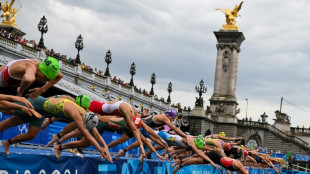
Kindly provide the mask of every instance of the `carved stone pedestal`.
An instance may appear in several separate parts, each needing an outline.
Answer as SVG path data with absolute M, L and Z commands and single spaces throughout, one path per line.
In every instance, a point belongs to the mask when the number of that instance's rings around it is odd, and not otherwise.
M 210 109 L 212 118 L 218 121 L 223 122 L 236 122 L 236 114 L 240 112 L 237 108 L 238 103 L 235 95 L 236 89 L 237 78 L 238 64 L 238 57 L 240 50 L 240 45 L 245 39 L 242 32 L 239 32 L 235 30 L 221 30 L 218 32 L 214 32 L 218 42 L 217 47 L 217 56 L 215 77 L 214 86 L 214 92 L 210 100 Z
M 292 123 L 285 123 L 277 122 L 272 125 L 274 126 L 278 129 L 284 132 L 290 132 L 291 124 Z
M 195 106 L 195 107 L 192 111 L 192 116 L 202 117 L 205 116 L 205 112 L 204 108 L 199 106 Z
M 275 110 L 276 119 L 274 119 L 275 121 L 276 122 L 272 125 L 274 126 L 278 129 L 285 132 L 290 132 L 291 124 L 290 120 L 291 120 L 289 116 L 285 113 L 280 112 L 282 111 L 277 110 L 276 112 Z

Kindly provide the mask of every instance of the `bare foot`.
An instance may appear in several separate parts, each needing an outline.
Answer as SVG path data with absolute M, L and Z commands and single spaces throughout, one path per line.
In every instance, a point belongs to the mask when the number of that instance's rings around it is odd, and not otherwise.
M 48 125 L 49 127 L 50 122 L 49 124 L 49 118 L 46 118 L 42 124 L 41 127 L 41 131 L 44 131 L 45 130 Z
M 8 157 L 10 155 L 9 150 L 9 142 L 8 141 L 4 141 L 2 142 L 5 149 L 5 153 Z
M 125 151 L 124 150 L 120 150 L 115 156 L 115 158 L 116 162 L 119 158 L 121 156 L 125 154 Z
M 53 136 L 52 134 L 52 138 L 51 141 L 45 146 L 47 147 L 56 142 L 57 142 L 58 138 L 59 140 L 58 136 L 54 134 Z
M 176 174 L 176 172 L 182 167 L 179 165 L 177 165 L 173 171 L 173 172 L 171 173 Z
M 142 163 L 144 158 L 144 155 L 142 154 L 140 154 L 139 159 L 140 159 L 140 163 Z

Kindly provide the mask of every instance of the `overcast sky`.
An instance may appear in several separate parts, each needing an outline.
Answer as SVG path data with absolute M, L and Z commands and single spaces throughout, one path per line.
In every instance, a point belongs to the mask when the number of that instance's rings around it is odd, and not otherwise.
M 49 30 L 44 36 L 45 46 L 75 59 L 77 51 L 73 44 L 80 33 L 84 39 L 84 48 L 80 53 L 82 62 L 98 69 L 105 70 L 106 66 L 104 59 L 106 52 L 110 49 L 112 53 L 112 64 L 110 64 L 110 73 L 120 78 L 126 82 L 130 81 L 129 69 L 133 61 L 136 65 L 135 85 L 149 91 L 151 87 L 150 80 L 151 75 L 154 71 L 157 77 L 154 90 L 157 95 L 166 99 L 168 95 L 167 88 L 170 80 L 174 86 L 171 95 L 172 103 L 181 103 L 182 107 L 187 106 L 194 107 L 195 99 L 199 94 L 194 90 L 202 78 L 208 90 L 203 96 L 205 103 L 204 107 L 210 104 L 209 100 L 213 93 L 217 49 L 216 46 L 217 42 L 213 32 L 219 30 L 226 21 L 223 13 L 214 9 L 219 8 L 231 9 L 242 1 L 228 0 L 217 1 L 213 0 L 147 0 L 143 1 L 125 0 L 111 1 L 103 0 L 99 1 L 91 0 L 86 1 L 68 0 L 16 0 L 13 6 L 17 9 L 21 2 L 22 7 L 17 16 L 16 22 L 22 31 L 27 32 L 26 39 L 35 39 L 38 43 L 40 36 L 37 26 L 41 17 L 45 14 Z M 238 30 L 243 33 L 246 39 L 242 44 L 239 56 L 239 64 L 236 95 L 241 113 L 237 115 L 240 119 L 246 117 L 246 99 L 248 99 L 248 108 L 247 115 L 256 121 L 265 111 L 268 116 L 268 122 L 273 124 L 275 116 L 274 111 L 280 109 L 280 98 L 284 97 L 282 111 L 288 114 L 292 120 L 292 126 L 310 126 L 310 67 L 309 50 L 310 32 L 310 10 L 310 0 L 264 0 L 256 1 L 245 0 L 239 13 L 242 17 L 237 19 Z

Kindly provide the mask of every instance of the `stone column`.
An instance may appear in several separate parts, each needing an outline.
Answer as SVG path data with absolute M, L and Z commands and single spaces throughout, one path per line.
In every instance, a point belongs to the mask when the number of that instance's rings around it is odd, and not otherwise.
M 236 91 L 236 87 L 238 67 L 238 56 L 240 51 L 240 47 L 241 43 L 245 40 L 243 33 L 236 30 L 221 30 L 218 32 L 214 32 L 218 42 L 216 46 L 218 51 L 217 54 L 216 68 L 214 86 L 214 92 L 210 100 L 210 106 L 211 116 L 215 119 L 221 122 L 236 122 L 235 116 L 240 111 L 237 108 L 238 103 L 235 95 Z

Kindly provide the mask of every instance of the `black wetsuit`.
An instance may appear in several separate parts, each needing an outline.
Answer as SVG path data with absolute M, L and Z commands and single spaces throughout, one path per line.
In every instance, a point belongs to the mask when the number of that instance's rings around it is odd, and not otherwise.
M 149 127 L 154 129 L 155 128 L 160 127 L 164 125 L 163 123 L 155 123 L 153 119 L 154 116 L 152 116 L 148 118 L 142 118 L 142 120 L 148 127 L 149 125 Z M 149 135 L 144 129 L 140 128 L 140 130 L 144 137 L 147 137 L 145 138 L 149 137 Z M 131 138 L 134 137 L 134 136 L 132 132 L 128 132 L 124 134 L 128 135 L 127 136 Z
M 238 148 L 236 147 L 231 147 L 228 151 L 224 151 L 224 152 L 226 155 L 228 157 L 233 154 L 234 155 L 234 159 L 242 158 L 241 157 L 242 155 L 238 152 Z
M 233 171 L 237 171 L 236 170 L 233 166 L 232 163 L 234 163 L 230 161 L 231 165 L 228 166 L 227 164 L 224 164 L 224 162 L 228 162 L 224 159 L 225 158 L 218 153 L 214 151 L 210 151 L 212 152 L 208 152 L 206 155 L 216 164 L 218 164 L 222 166 L 226 169 Z M 206 162 L 205 160 L 204 162 Z
M 163 123 L 155 123 L 153 119 L 154 116 L 152 116 L 148 118 L 144 118 L 142 119 L 145 124 L 152 128 L 155 128 L 160 127 L 164 125 Z

